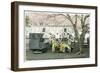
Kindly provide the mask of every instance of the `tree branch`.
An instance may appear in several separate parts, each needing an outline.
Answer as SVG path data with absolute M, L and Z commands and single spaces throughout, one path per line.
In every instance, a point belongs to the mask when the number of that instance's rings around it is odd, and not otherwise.
M 78 15 L 75 15 L 75 22 L 74 26 L 76 27 L 77 25 L 77 21 Z
M 73 26 L 74 24 L 70 15 L 68 13 L 66 17 L 72 24 Z
M 90 18 L 90 15 L 86 15 L 84 18 L 83 22 L 84 20 L 84 24 L 86 20 L 89 16 Z

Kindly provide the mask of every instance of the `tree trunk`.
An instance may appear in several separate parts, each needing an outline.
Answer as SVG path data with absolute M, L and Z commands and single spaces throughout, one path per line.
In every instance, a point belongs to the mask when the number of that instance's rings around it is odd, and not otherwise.
M 79 46 L 80 44 L 79 49 L 80 47 L 79 51 L 80 49 L 80 54 L 84 52 L 83 49 L 85 48 L 83 47 L 85 38 L 86 31 L 84 30 L 83 29 L 81 36 L 80 34 Z

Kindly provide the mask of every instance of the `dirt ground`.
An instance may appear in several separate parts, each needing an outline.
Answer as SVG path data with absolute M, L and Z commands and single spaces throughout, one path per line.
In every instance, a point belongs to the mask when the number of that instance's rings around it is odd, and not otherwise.
M 70 53 L 53 53 L 50 51 L 49 51 L 45 53 L 40 53 L 36 54 L 31 50 L 27 50 L 26 53 L 26 60 L 42 60 L 55 59 L 64 59 L 77 58 L 89 58 L 89 52 L 88 48 L 85 48 L 84 53 L 80 55 L 79 55 L 74 52 Z

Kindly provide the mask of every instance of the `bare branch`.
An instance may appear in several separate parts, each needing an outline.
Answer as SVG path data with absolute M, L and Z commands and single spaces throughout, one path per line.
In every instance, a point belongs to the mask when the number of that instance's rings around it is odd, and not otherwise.
M 90 15 L 86 15 L 84 18 L 83 22 L 84 20 L 84 24 L 86 20 L 89 16 L 90 18 Z
M 73 23 L 71 16 L 68 14 L 64 15 L 66 14 L 56 14 L 50 17 L 52 17 L 61 16 L 59 15 L 63 16 L 70 21 L 72 25 L 74 25 L 74 21 Z M 77 19 L 77 16 L 76 17 Z
M 75 15 L 75 24 L 77 24 L 77 15 Z
M 74 24 L 70 15 L 68 13 L 66 17 L 72 24 L 73 26 Z
M 82 13 L 81 18 L 81 24 L 82 30 L 84 27 L 84 18 L 83 20 L 84 17 Z
M 77 18 L 81 21 L 81 17 L 78 15 L 77 14 Z
M 54 15 L 55 17 L 61 15 L 65 17 L 67 19 L 73 24 L 74 24 L 70 15 L 68 14 L 64 15 L 66 14 L 56 14 Z

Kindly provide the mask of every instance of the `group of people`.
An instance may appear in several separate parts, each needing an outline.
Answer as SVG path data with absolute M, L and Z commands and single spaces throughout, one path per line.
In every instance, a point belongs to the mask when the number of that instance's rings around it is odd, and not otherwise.
M 62 53 L 69 51 L 67 52 L 71 52 L 71 48 L 69 44 L 63 41 L 60 41 L 60 43 L 57 39 L 53 38 L 51 40 L 52 48 L 52 52 L 57 52 L 55 51 L 59 52 L 63 52 Z
M 49 39 L 51 41 L 52 51 L 53 52 L 64 52 L 62 53 L 67 52 L 71 52 L 71 40 L 67 38 L 63 39 L 65 38 L 56 38 L 54 35 L 50 34 L 51 35 Z M 65 40 L 66 39 L 68 40 Z

